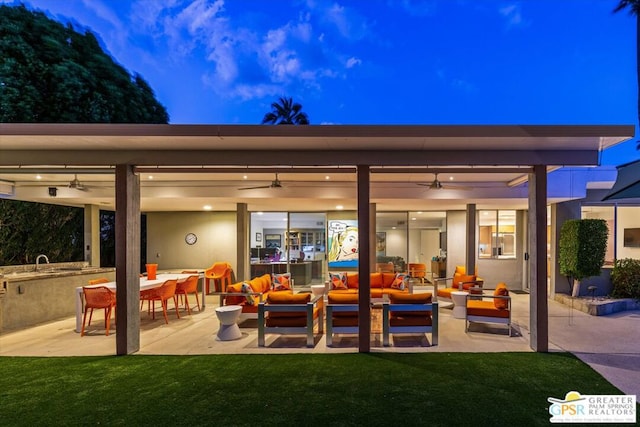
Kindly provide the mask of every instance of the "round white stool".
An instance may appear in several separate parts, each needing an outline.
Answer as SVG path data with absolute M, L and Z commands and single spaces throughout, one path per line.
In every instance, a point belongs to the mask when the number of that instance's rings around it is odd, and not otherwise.
M 215 308 L 216 314 L 220 323 L 220 327 L 217 335 L 217 339 L 222 341 L 231 340 L 235 340 L 241 338 L 242 334 L 237 323 L 237 321 L 241 313 L 242 307 L 238 305 L 231 305 Z
M 466 317 L 466 297 L 468 294 L 468 292 L 460 291 L 452 291 L 451 294 L 451 299 L 454 304 L 453 313 L 452 313 L 454 318 L 465 319 Z
M 314 296 L 323 295 L 325 291 L 325 285 L 311 285 L 311 291 Z

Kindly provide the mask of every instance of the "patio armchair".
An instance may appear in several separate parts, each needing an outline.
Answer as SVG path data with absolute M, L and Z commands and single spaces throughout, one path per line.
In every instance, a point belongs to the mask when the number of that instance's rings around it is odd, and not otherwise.
M 419 293 L 417 294 L 393 294 L 389 295 L 389 300 L 383 302 L 383 346 L 389 346 L 389 334 L 395 334 L 406 333 L 415 334 L 431 333 L 432 337 L 431 343 L 433 346 L 438 345 L 438 302 L 432 302 L 432 293 Z
M 327 325 L 326 326 L 326 346 L 333 346 L 333 334 L 359 334 L 358 313 L 359 309 L 358 294 L 348 293 L 331 293 L 327 297 L 329 302 L 326 306 Z
M 442 278 L 434 278 L 434 287 L 436 295 L 436 299 L 445 299 L 451 301 L 451 292 L 464 291 L 474 295 L 482 295 L 482 291 L 484 280 L 478 277 L 477 276 L 477 270 L 475 275 L 467 275 L 464 266 L 457 266 L 453 276 L 454 277 Z M 439 283 L 444 283 L 445 287 L 441 289 L 438 289 Z M 447 281 L 451 281 L 450 286 L 446 286 Z
M 466 302 L 466 309 L 465 332 L 468 332 L 470 323 L 472 322 L 491 323 L 505 324 L 508 328 L 509 336 L 512 336 L 511 331 L 511 298 L 509 295 L 508 289 L 505 284 L 501 282 L 497 286 L 493 295 L 487 295 L 477 296 L 467 295 Z
M 280 334 L 306 334 L 306 346 L 311 347 L 315 346 L 314 337 L 314 326 L 318 325 L 318 333 L 323 334 L 324 310 L 323 295 L 314 296 L 310 293 L 302 293 L 296 294 L 285 292 L 272 292 L 267 296 L 267 300 L 258 303 L 258 346 L 265 347 L 265 335 L 269 333 Z
M 199 303 L 198 290 L 198 284 L 199 276 L 197 274 L 189 276 L 188 278 L 178 280 L 176 284 L 176 289 L 175 293 L 180 296 L 180 299 L 184 298 L 185 305 L 189 315 L 191 314 L 188 298 L 189 293 L 195 294 L 196 302 L 198 310 L 201 311 Z
M 427 269 L 426 264 L 422 263 L 408 263 L 408 273 L 411 278 L 419 279 L 421 283 L 424 283 L 425 281 L 430 282 L 426 277 L 427 273 Z
M 213 280 L 215 289 L 216 291 L 225 292 L 228 285 L 232 283 L 233 270 L 231 266 L 228 262 L 215 262 L 210 268 L 206 269 L 204 274 L 205 282 L 205 291 L 208 295 L 210 292 L 210 280 Z
M 166 280 L 160 287 L 158 287 L 141 291 L 140 294 L 141 306 L 144 301 L 148 301 L 148 305 L 151 306 L 152 317 L 155 321 L 155 301 L 160 301 L 162 306 L 165 323 L 168 324 L 167 308 L 168 302 L 167 304 L 168 299 L 173 298 L 177 317 L 180 318 L 179 311 L 179 307 L 177 302 L 176 291 L 177 280 Z
M 84 336 L 85 332 L 85 326 L 88 310 L 89 312 L 89 320 L 88 325 L 90 326 L 94 308 L 100 308 L 105 310 L 105 322 L 106 336 L 109 336 L 110 325 L 110 321 L 112 310 L 115 310 L 116 304 L 116 297 L 115 293 L 105 286 L 100 286 L 98 287 L 83 287 L 83 292 L 85 303 L 83 321 L 81 331 L 81 336 Z

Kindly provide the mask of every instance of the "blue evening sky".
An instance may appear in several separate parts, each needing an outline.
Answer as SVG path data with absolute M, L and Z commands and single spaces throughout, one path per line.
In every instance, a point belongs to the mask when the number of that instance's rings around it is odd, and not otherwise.
M 312 124 L 637 124 L 637 96 L 635 38 L 635 19 L 625 12 L 611 13 L 619 0 L 140 0 L 23 0 L 28 7 L 41 10 L 57 20 L 92 30 L 117 62 L 146 79 L 170 114 L 170 123 L 257 124 L 279 96 L 290 96 L 302 104 Z M 606 151 L 601 163 L 617 165 L 640 158 L 634 140 Z

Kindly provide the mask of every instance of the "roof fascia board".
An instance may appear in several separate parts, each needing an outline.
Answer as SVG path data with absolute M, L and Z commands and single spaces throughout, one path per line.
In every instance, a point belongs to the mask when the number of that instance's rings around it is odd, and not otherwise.
M 284 165 L 307 166 L 361 165 L 380 166 L 446 166 L 450 165 L 501 166 L 557 165 L 568 166 L 594 166 L 598 164 L 598 150 L 592 150 L 442 150 L 438 151 L 422 150 L 336 150 L 330 151 L 302 150 L 113 150 L 3 150 L 0 160 L 0 166 L 56 165 L 97 166 L 105 165 L 128 164 L 139 166 L 185 166 L 214 165 L 223 166 L 244 165 L 263 166 Z

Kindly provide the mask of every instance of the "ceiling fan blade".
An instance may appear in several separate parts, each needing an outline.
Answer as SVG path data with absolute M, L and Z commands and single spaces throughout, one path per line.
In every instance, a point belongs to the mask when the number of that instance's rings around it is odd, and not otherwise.
M 240 188 L 237 190 L 244 190 L 259 189 L 270 188 L 273 186 L 271 185 L 265 185 L 267 186 L 262 186 L 248 187 Z

